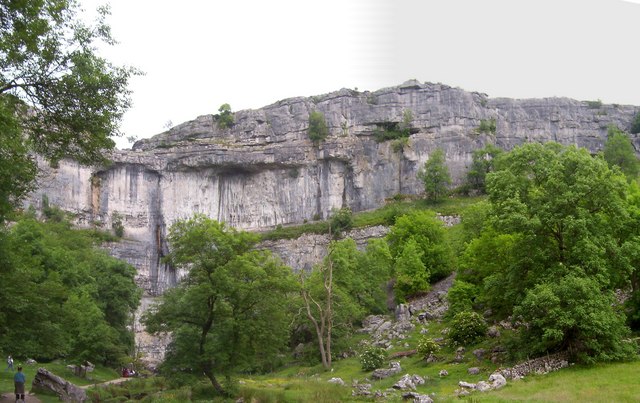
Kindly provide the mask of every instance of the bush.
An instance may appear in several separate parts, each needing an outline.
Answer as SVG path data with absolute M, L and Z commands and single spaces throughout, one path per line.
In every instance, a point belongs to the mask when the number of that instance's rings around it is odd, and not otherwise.
M 326 122 L 324 114 L 318 111 L 312 111 L 309 116 L 309 125 L 308 134 L 311 141 L 315 144 L 317 144 L 322 141 L 327 137 L 329 133 Z
M 334 236 L 339 236 L 343 231 L 347 231 L 351 229 L 353 225 L 353 218 L 351 210 L 348 208 L 342 208 L 339 210 L 335 211 L 331 218 L 330 227 L 332 232 Z
M 365 349 L 362 353 L 360 357 L 361 366 L 363 371 L 371 371 L 381 367 L 386 359 L 386 351 L 379 347 L 370 346 Z
M 421 357 L 425 359 L 436 352 L 440 349 L 440 345 L 430 337 L 423 335 L 418 342 L 417 349 L 418 353 Z
M 115 210 L 112 214 L 112 228 L 114 231 L 114 233 L 118 238 L 122 238 L 124 235 L 124 231 L 123 216 Z
M 234 123 L 235 119 L 233 113 L 229 104 L 225 103 L 217 110 L 221 113 L 214 115 L 214 117 L 217 121 L 218 127 L 222 129 L 230 128 Z
M 481 119 L 479 127 L 475 130 L 479 133 L 490 134 L 495 134 L 496 132 L 496 122 L 495 118 L 490 118 L 492 119 Z
M 471 311 L 473 307 L 473 302 L 477 296 L 478 293 L 476 287 L 472 284 L 459 280 L 455 280 L 447 295 L 449 305 L 449 309 L 447 313 L 448 317 L 454 317 L 456 314 L 467 311 Z
M 483 317 L 475 312 L 461 312 L 455 315 L 451 323 L 451 327 L 448 335 L 453 345 L 468 345 L 472 344 L 484 336 L 487 330 L 487 325 Z

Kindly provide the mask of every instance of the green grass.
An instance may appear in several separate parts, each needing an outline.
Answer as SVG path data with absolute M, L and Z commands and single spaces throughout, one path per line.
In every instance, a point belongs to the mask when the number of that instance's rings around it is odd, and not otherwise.
M 586 367 L 576 366 L 545 375 L 538 375 L 527 377 L 519 381 L 509 381 L 506 387 L 500 390 L 483 394 L 476 393 L 472 395 L 474 401 L 483 402 L 616 402 L 640 402 L 640 383 L 637 376 L 640 372 L 640 361 L 623 363 L 602 364 Z
M 465 197 L 459 196 L 447 198 L 437 202 L 434 202 L 423 199 L 413 199 L 413 196 L 403 195 L 398 195 L 381 208 L 373 210 L 355 213 L 353 216 L 353 228 L 360 228 L 378 225 L 383 225 L 390 226 L 394 224 L 397 217 L 411 212 L 417 210 L 431 210 L 439 213 L 443 215 L 462 215 L 467 207 L 485 199 L 485 197 Z M 299 225 L 285 226 L 279 226 L 274 230 L 265 232 L 261 234 L 262 240 L 293 239 L 297 238 L 306 233 L 315 234 L 329 234 L 329 221 L 316 221 Z

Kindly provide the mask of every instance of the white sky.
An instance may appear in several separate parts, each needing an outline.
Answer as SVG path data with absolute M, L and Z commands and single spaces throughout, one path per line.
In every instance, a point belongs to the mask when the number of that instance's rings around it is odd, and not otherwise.
M 126 136 L 149 137 L 162 131 L 169 120 L 175 125 L 204 114 L 216 113 L 220 104 L 229 103 L 234 110 L 259 108 L 285 98 L 322 94 L 345 87 L 372 90 L 400 84 L 408 79 L 442 83 L 472 91 L 486 92 L 490 97 L 504 96 L 518 98 L 560 96 L 611 103 L 640 105 L 640 0 L 325 0 L 321 2 L 298 0 L 180 0 L 79 0 L 88 11 L 106 2 L 111 5 L 110 26 L 119 44 L 100 52 L 114 63 L 135 66 L 147 74 L 131 79 L 134 106 L 124 117 L 122 129 Z M 120 148 L 131 147 L 123 137 L 116 140 Z

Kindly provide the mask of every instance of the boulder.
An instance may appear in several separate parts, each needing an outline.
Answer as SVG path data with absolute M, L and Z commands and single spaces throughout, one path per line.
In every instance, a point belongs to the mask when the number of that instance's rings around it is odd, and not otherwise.
M 458 385 L 463 388 L 470 389 L 474 389 L 476 388 L 476 384 L 470 383 L 463 381 L 459 381 Z
M 486 350 L 481 348 L 473 351 L 473 355 L 479 360 L 481 360 L 483 359 L 486 352 Z
M 389 368 L 385 369 L 377 369 L 373 371 L 372 378 L 377 379 L 382 379 L 387 378 L 393 375 L 400 373 L 402 370 L 400 363 L 396 361 L 392 361 L 389 365 Z
M 371 394 L 371 389 L 372 385 L 367 383 L 362 383 L 354 382 L 352 386 L 353 387 L 352 392 L 352 396 L 370 396 Z
M 499 338 L 500 336 L 500 332 L 497 326 L 491 326 L 487 331 L 487 336 L 491 337 L 492 338 Z
M 347 385 L 346 384 L 342 379 L 338 377 L 334 377 L 327 381 L 330 383 L 337 384 L 343 386 Z
M 401 379 L 392 386 L 394 389 L 405 390 L 409 389 L 414 390 L 416 389 L 416 386 L 421 385 L 425 383 L 425 379 L 417 375 L 413 375 L 405 374 Z
M 490 384 L 484 381 L 479 381 L 476 385 L 475 389 L 481 392 L 485 392 L 491 390 L 492 388 Z
M 83 402 L 88 401 L 85 390 L 67 381 L 63 378 L 56 375 L 44 368 L 39 368 L 32 383 L 32 391 L 52 394 L 56 394 L 59 398 L 61 400 L 65 402 Z
M 426 395 L 422 395 L 415 392 L 411 392 L 406 392 L 402 394 L 402 398 L 405 400 L 413 399 L 411 400 L 415 403 L 433 403 L 433 399 L 430 396 Z
M 471 375 L 476 375 L 480 373 L 480 369 L 477 367 L 471 367 L 466 371 Z
M 498 373 L 494 373 L 489 377 L 489 381 L 492 389 L 497 389 L 501 388 L 507 384 L 506 380 L 504 376 Z
M 397 321 L 407 321 L 411 318 L 411 313 L 408 305 L 404 304 L 400 304 L 396 307 L 395 312 L 395 317 Z
M 449 375 L 448 371 L 445 369 L 439 371 L 439 375 L 440 377 L 444 377 Z

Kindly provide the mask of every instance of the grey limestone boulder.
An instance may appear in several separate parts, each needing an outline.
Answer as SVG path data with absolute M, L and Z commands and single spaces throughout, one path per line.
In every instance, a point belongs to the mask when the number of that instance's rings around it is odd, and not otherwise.
M 83 402 L 87 401 L 87 398 L 85 390 L 54 374 L 44 368 L 39 368 L 32 383 L 32 391 L 36 392 L 40 391 L 49 394 L 53 393 L 57 395 L 61 401 L 68 402 Z

